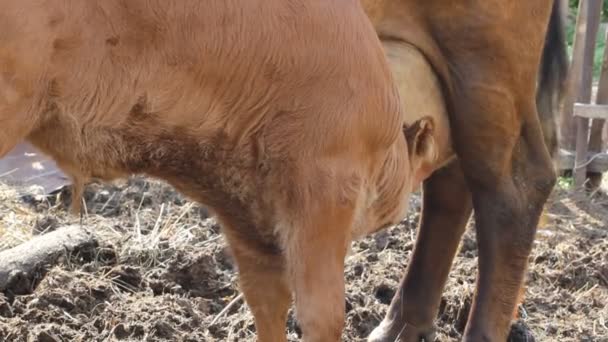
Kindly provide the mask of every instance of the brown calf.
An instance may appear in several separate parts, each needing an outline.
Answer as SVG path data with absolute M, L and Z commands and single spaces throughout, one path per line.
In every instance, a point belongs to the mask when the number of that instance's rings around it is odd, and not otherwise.
M 382 46 L 367 16 L 358 1 L 292 0 L 207 1 L 91 0 L 0 0 L 0 157 L 24 138 L 52 157 L 63 170 L 74 178 L 77 192 L 90 177 L 108 180 L 141 172 L 168 181 L 185 194 L 209 207 L 218 217 L 238 266 L 240 285 L 255 318 L 260 341 L 284 341 L 286 316 L 294 293 L 298 319 L 306 341 L 336 341 L 340 338 L 344 312 L 343 261 L 351 239 L 399 221 L 406 211 L 407 197 L 413 186 L 431 172 L 441 153 L 435 151 L 436 129 L 445 129 L 447 124 L 434 116 L 406 122 Z
M 479 252 L 479 269 L 477 286 L 463 341 L 505 341 L 520 290 L 540 214 L 556 179 L 550 152 L 555 152 L 555 124 L 553 117 L 556 102 L 563 87 L 567 65 L 559 1 L 444 0 L 361 0 L 385 47 L 393 70 L 411 62 L 407 51 L 416 50 L 423 56 L 436 76 L 445 100 L 451 143 L 457 159 L 432 174 L 423 184 L 423 210 L 416 246 L 406 274 L 381 325 L 368 338 L 375 342 L 432 340 L 433 324 L 440 304 L 442 292 L 457 248 L 467 222 L 474 208 Z M 404 97 L 403 77 L 395 76 Z M 546 125 L 541 128 L 538 112 Z

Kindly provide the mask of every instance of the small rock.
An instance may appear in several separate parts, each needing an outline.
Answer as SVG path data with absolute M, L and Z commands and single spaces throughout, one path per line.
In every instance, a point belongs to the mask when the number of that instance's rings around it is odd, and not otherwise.
M 13 311 L 6 297 L 1 293 L 0 294 L 0 317 L 10 318 L 13 317 Z
M 166 339 L 171 339 L 175 333 L 175 329 L 172 327 L 166 322 L 162 321 L 157 321 L 154 327 L 155 332 L 155 336 Z
M 59 226 L 59 221 L 54 217 L 50 216 L 46 216 L 41 219 L 36 221 L 33 228 L 32 229 L 32 234 L 34 235 L 38 235 L 50 232 L 56 230 Z
M 372 254 L 367 255 L 366 260 L 369 262 L 375 262 L 379 260 L 377 255 L 376 253 L 372 253 Z
M 353 308 L 353 304 L 351 303 L 352 299 L 347 295 L 345 299 L 345 313 L 346 313 L 350 312 Z
M 374 293 L 379 302 L 386 305 L 389 305 L 393 298 L 395 294 L 395 290 L 393 288 L 386 284 L 381 284 L 375 288 Z
M 545 330 L 547 334 L 551 335 L 555 335 L 558 331 L 558 327 L 552 324 L 550 324 L 546 326 Z
M 104 203 L 108 202 L 111 197 L 111 193 L 107 190 L 106 191 L 105 189 L 100 191 L 96 194 L 96 198 L 95 198 L 97 202 Z
M 117 280 L 119 281 L 117 283 L 122 290 L 126 286 L 130 286 L 136 289 L 139 288 L 142 281 L 142 277 L 140 273 L 139 269 L 130 266 L 120 265 L 113 269 L 110 275 L 115 278 L 115 282 Z
M 388 246 L 389 242 L 389 235 L 387 230 L 383 230 L 381 231 L 380 231 L 374 235 L 374 239 L 376 247 L 379 251 L 383 250 Z
M 197 210 L 199 211 L 200 219 L 204 220 L 210 217 L 210 214 L 207 208 L 202 206 Z
M 358 264 L 353 267 L 354 275 L 358 277 L 361 276 L 364 270 L 364 266 L 360 264 Z
M 465 236 L 462 241 L 462 244 L 460 250 L 460 254 L 466 256 L 468 256 L 474 254 L 473 252 L 477 250 L 477 244 L 475 240 L 475 239 Z
M 535 342 L 535 339 L 528 327 L 522 321 L 518 321 L 511 326 L 511 330 L 507 339 L 507 342 Z
M 35 341 L 38 342 L 60 342 L 61 340 L 52 334 L 46 331 L 40 331 L 36 337 Z
M 120 323 L 114 329 L 114 334 L 117 339 L 124 339 L 128 338 L 130 334 L 127 330 L 124 324 Z

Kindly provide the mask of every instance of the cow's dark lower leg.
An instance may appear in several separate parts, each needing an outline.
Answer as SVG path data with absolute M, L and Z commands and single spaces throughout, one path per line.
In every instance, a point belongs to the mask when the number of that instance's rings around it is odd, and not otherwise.
M 543 203 L 553 183 L 541 184 L 540 180 L 533 180 L 522 187 L 536 188 L 537 195 L 533 196 L 513 180 L 506 180 L 504 184 L 495 189 L 473 189 L 476 212 L 477 236 L 479 251 L 479 270 L 476 293 L 465 336 L 470 341 L 504 341 L 523 279 Z M 520 182 L 527 183 L 523 178 L 533 176 L 528 173 L 513 177 Z M 549 164 L 541 167 L 549 169 Z
M 456 146 L 473 199 L 479 254 L 479 269 L 476 291 L 464 337 L 464 341 L 505 341 L 524 276 L 538 221 L 545 202 L 554 185 L 556 177 L 549 154 L 545 145 L 534 105 L 516 107 L 509 97 L 497 92 L 496 96 L 469 99 L 467 109 L 456 121 Z M 496 112 L 488 113 L 475 112 L 473 108 L 491 108 Z
M 423 198 L 423 210 L 415 249 L 407 271 L 381 325 L 375 329 L 369 338 L 369 342 L 408 341 L 432 341 L 433 325 L 440 304 L 442 292 L 455 254 L 472 209 L 471 197 L 462 174 L 460 164 L 456 161 L 436 172 L 424 183 Z

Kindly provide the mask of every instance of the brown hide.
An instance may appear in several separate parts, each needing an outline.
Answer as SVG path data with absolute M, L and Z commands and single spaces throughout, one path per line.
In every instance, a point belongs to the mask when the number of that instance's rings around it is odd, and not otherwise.
M 420 165 L 411 166 L 417 173 L 414 177 L 414 183 L 417 184 L 427 178 L 433 171 L 444 166 L 454 158 L 448 117 L 440 81 L 428 61 L 419 49 L 409 44 L 390 41 L 384 41 L 383 45 L 389 62 L 395 83 L 398 89 L 405 117 L 406 124 L 412 124 L 426 116 L 433 124 L 433 132 L 431 137 L 434 141 L 433 148 L 436 154 L 431 158 L 419 159 L 413 162 L 420 162 Z
M 551 114 L 563 88 L 567 63 L 561 22 L 559 1 L 443 0 L 360 0 L 386 49 L 404 105 L 406 121 L 426 115 L 432 116 L 437 127 L 438 159 L 421 166 L 414 178 L 423 180 L 423 208 L 416 245 L 406 273 L 382 323 L 369 337 L 369 341 L 380 342 L 433 340 L 434 321 L 440 306 L 443 288 L 467 222 L 474 209 L 479 255 L 479 272 L 472 307 L 463 337 L 463 341 L 506 341 L 510 321 L 521 297 L 521 288 L 539 217 L 556 178 L 548 148 L 555 149 L 550 127 L 555 125 Z M 545 138 L 539 120 L 538 109 L 544 112 L 540 117 L 547 126 Z M 407 82 L 408 76 L 414 74 L 421 87 L 414 81 Z M 421 57 L 411 59 L 416 50 Z
M 204 2 L 193 0 L 170 1 L 120 0 L 79 1 L 0 0 L 0 157 L 24 138 L 53 158 L 61 169 L 73 177 L 77 194 L 89 178 L 112 179 L 140 172 L 167 180 L 185 194 L 209 207 L 219 218 L 239 269 L 239 283 L 255 318 L 260 341 L 284 341 L 287 309 L 294 293 L 298 318 L 306 341 L 339 340 L 344 314 L 343 261 L 350 239 L 399 221 L 406 211 L 408 193 L 435 162 L 433 154 L 408 155 L 408 144 L 432 148 L 435 139 L 445 145 L 445 139 L 432 137 L 434 130 L 410 128 L 407 142 L 402 130 L 406 123 L 382 45 L 358 1 L 257 0 Z M 445 123 L 432 115 L 416 127 L 435 127 L 444 131 Z M 413 165 L 425 171 L 412 170 Z

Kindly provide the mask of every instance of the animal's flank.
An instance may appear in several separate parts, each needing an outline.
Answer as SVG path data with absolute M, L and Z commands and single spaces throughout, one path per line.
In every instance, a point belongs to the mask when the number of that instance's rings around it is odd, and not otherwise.
M 499 0 L 467 1 L 361 0 L 387 50 L 402 95 L 416 91 L 408 89 L 406 80 L 414 74 L 406 67 L 409 45 L 422 53 L 438 79 L 449 122 L 448 134 L 438 134 L 438 146 L 443 146 L 442 137 L 450 137 L 457 160 L 448 158 L 444 168 L 430 174 L 424 184 L 423 209 L 415 248 L 400 286 L 382 323 L 370 336 L 369 342 L 433 340 L 434 321 L 441 304 L 442 293 L 461 238 L 471 214 L 475 215 L 479 270 L 477 286 L 463 336 L 464 341 L 507 340 L 508 329 L 525 271 L 540 213 L 556 179 L 547 147 L 553 152 L 556 140 L 547 133 L 555 133 L 553 118 L 565 77 L 566 60 L 564 39 L 559 0 L 529 1 L 503 1 Z M 539 123 L 537 112 L 543 123 L 550 123 L 543 128 Z
M 306 340 L 338 341 L 344 314 L 343 263 L 350 239 L 398 222 L 404 215 L 424 154 L 408 152 L 408 142 L 402 133 L 405 113 L 378 35 L 358 2 L 314 0 L 261 0 L 204 2 L 197 0 L 66 0 L 62 1 L 0 0 L 0 156 L 25 138 L 55 160 L 58 166 L 75 180 L 77 197 L 85 181 L 95 177 L 106 181 L 139 173 L 163 179 L 216 214 L 238 266 L 241 288 L 255 318 L 257 335 L 262 342 L 285 341 L 286 312 L 294 294 L 298 319 Z

